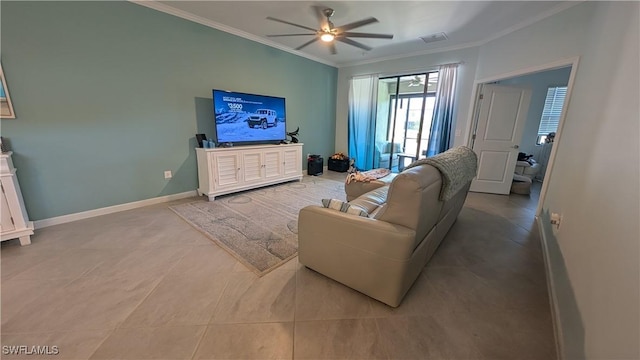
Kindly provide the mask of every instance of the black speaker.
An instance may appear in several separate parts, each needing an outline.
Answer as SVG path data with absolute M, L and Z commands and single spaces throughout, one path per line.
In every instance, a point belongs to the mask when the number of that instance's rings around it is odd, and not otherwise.
M 308 175 L 319 175 L 323 173 L 323 158 L 319 155 L 310 155 L 308 159 Z
M 195 134 L 198 145 L 198 147 L 202 148 L 203 146 L 203 141 L 206 141 L 207 139 L 205 134 Z

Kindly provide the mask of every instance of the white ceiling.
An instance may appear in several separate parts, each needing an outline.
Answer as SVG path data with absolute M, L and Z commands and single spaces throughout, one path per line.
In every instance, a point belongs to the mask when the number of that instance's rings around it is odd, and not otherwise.
M 178 16 L 334 66 L 345 66 L 416 54 L 430 53 L 478 45 L 533 23 L 575 5 L 578 1 L 337 1 L 191 1 L 175 0 L 171 1 L 134 1 L 135 3 Z M 310 45 L 299 51 L 293 49 L 312 39 L 312 36 L 300 36 L 269 38 L 267 34 L 305 33 L 304 29 L 265 19 L 269 16 L 313 28 L 320 28 L 313 6 L 329 7 L 336 10 L 331 22 L 339 26 L 369 17 L 375 17 L 380 21 L 352 30 L 358 32 L 386 33 L 395 35 L 392 40 L 380 39 L 353 39 L 374 48 L 368 52 L 343 43 L 336 43 L 337 54 L 331 55 L 326 44 L 319 41 Z M 447 40 L 427 44 L 419 38 L 441 32 L 446 32 Z

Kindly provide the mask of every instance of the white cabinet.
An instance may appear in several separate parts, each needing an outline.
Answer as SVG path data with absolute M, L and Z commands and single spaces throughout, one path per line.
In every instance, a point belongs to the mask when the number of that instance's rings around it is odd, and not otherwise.
M 302 174 L 302 153 L 301 148 L 295 149 L 284 149 L 282 153 L 283 157 L 283 172 L 284 176 L 288 176 L 294 174 Z
M 199 194 L 208 196 L 209 200 L 213 201 L 216 196 L 283 182 L 302 179 L 302 143 L 295 144 L 269 145 L 242 146 L 229 148 L 217 148 L 213 149 L 197 148 L 196 152 L 198 166 Z
M 219 154 L 212 154 L 213 161 L 210 163 L 214 166 L 213 171 L 213 177 L 212 177 L 219 188 L 234 187 L 241 183 L 240 172 L 240 159 L 239 154 L 233 153 L 221 153 Z
M 16 175 L 16 170 L 13 165 L 11 157 L 12 152 L 0 154 L 0 185 L 1 193 L 0 206 L 1 218 L 0 229 L 1 241 L 19 238 L 21 245 L 27 245 L 31 243 L 30 238 L 34 230 L 33 222 L 29 221 L 18 181 Z
M 262 162 L 264 170 L 264 175 L 265 179 L 278 179 L 285 175 L 284 170 L 285 166 L 283 153 L 288 150 L 278 150 L 268 151 L 268 150 L 263 152 Z M 293 151 L 301 154 L 301 147 L 291 149 L 287 151 Z M 301 159 L 299 157 L 296 161 L 301 164 Z M 297 175 L 292 173 L 286 175 Z

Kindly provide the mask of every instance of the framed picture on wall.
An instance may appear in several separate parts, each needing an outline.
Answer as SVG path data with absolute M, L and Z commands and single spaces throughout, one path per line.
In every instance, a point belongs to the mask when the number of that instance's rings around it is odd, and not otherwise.
M 9 93 L 4 72 L 1 63 L 0 65 L 0 118 L 5 119 L 14 119 L 16 118 Z

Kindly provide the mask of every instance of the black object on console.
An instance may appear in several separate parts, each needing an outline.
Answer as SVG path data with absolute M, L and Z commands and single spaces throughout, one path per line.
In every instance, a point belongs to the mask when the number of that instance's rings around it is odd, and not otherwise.
M 207 139 L 205 134 L 197 134 L 195 135 L 198 145 L 198 147 L 202 148 L 203 146 L 203 141 L 206 141 Z

